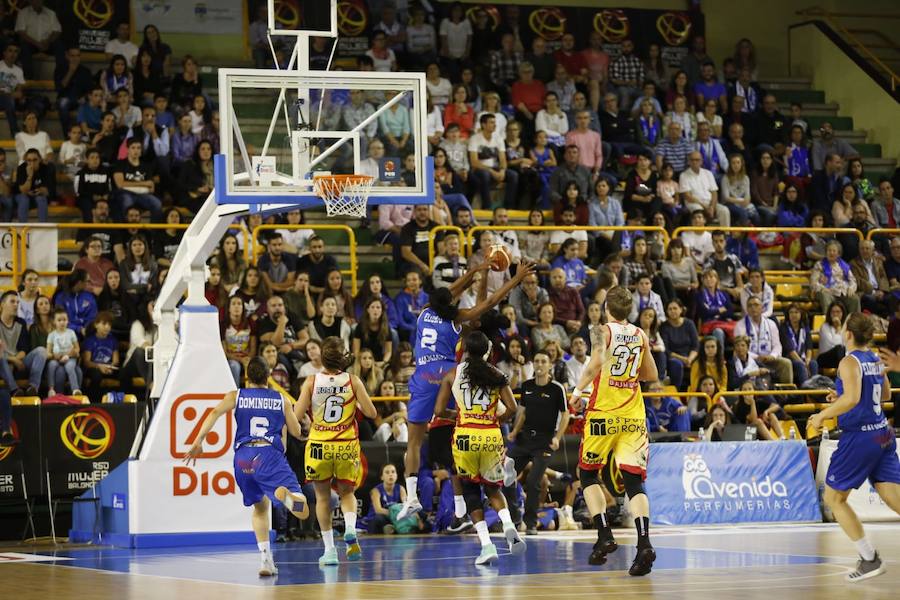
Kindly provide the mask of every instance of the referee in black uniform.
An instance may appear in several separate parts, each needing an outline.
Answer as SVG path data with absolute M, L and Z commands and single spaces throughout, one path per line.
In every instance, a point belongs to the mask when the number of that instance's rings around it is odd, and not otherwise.
M 565 390 L 562 385 L 551 378 L 551 362 L 548 354 L 539 350 L 533 357 L 534 378 L 522 384 L 518 413 L 508 439 L 515 444 L 508 450 L 508 456 L 514 459 L 516 471 L 521 473 L 530 461 L 532 466 L 524 485 L 526 495 L 524 520 L 527 535 L 537 534 L 537 513 L 541 482 L 553 451 L 559 448 L 560 439 L 569 422 Z

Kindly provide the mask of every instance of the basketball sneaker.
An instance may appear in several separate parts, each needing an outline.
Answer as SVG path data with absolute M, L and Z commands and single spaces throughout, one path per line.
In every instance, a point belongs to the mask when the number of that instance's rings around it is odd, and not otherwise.
M 470 516 L 466 515 L 461 518 L 455 516 L 449 527 L 447 527 L 446 531 L 451 534 L 460 534 L 470 529 L 474 526 Z
M 305 496 L 301 493 L 296 493 L 289 491 L 285 486 L 280 486 L 274 491 L 274 496 L 290 511 L 298 515 L 302 519 L 306 519 L 309 515 L 309 505 Z
M 505 457 L 503 467 L 504 478 L 503 483 L 504 487 L 512 487 L 516 482 L 518 475 L 515 469 L 515 460 L 509 457 Z
M 844 578 L 849 582 L 857 582 L 880 575 L 886 572 L 881 561 L 880 557 L 876 551 L 875 558 L 869 562 L 861 558 L 857 563 L 856 569 Z
M 407 499 L 404 503 L 400 511 L 397 515 L 397 520 L 400 520 L 406 517 L 420 512 L 423 508 L 417 497 L 407 497 Z
M 332 548 L 325 551 L 318 561 L 320 566 L 333 566 L 339 564 L 336 548 Z
M 362 552 L 355 532 L 347 532 L 344 536 L 344 540 L 346 544 L 346 555 L 348 560 L 353 561 L 359 561 L 362 557 Z
M 522 555 L 526 549 L 526 543 L 519 535 L 518 531 L 515 528 L 511 527 L 504 530 L 504 534 L 508 542 L 510 553 L 515 556 Z
M 617 543 L 613 537 L 609 537 L 608 539 L 598 539 L 595 543 L 588 561 L 590 565 L 597 566 L 605 564 L 607 559 L 607 555 L 616 551 L 618 547 Z
M 498 559 L 498 555 L 496 547 L 492 542 L 490 544 L 482 546 L 480 555 L 475 559 L 475 565 L 484 565 L 492 563 Z
M 259 577 L 267 577 L 277 575 L 278 570 L 274 563 L 272 556 L 270 552 L 263 552 L 261 555 L 261 560 L 259 572 Z
M 655 551 L 652 547 L 648 546 L 643 548 L 639 548 L 633 563 L 629 570 L 629 575 L 634 576 L 643 576 L 649 574 L 656 557 Z

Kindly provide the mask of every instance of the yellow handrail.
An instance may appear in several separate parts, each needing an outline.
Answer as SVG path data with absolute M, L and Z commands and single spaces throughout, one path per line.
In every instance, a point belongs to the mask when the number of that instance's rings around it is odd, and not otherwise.
M 672 235 L 673 239 L 679 237 L 681 233 L 688 232 L 711 232 L 720 230 L 726 233 L 742 232 L 747 233 L 769 232 L 782 233 L 802 233 L 853 234 L 857 236 L 861 242 L 864 238 L 862 231 L 852 228 L 822 228 L 802 227 L 798 228 L 788 227 L 761 227 L 749 226 L 739 227 L 735 226 L 731 227 L 705 226 L 700 227 L 692 226 L 683 226 L 675 229 Z
M 642 392 L 643 397 L 693 397 L 706 398 L 708 405 L 711 400 L 708 394 L 701 392 L 669 392 L 662 391 L 658 392 Z M 370 399 L 374 402 L 380 402 L 409 401 L 410 395 L 399 396 L 374 396 Z M 514 398 L 519 398 L 521 394 L 514 394 Z
M 900 235 L 900 228 L 876 228 L 869 231 L 866 236 L 866 239 L 871 240 L 878 235 Z
M 428 245 L 428 265 L 429 271 L 433 271 L 435 254 L 435 240 L 437 232 L 446 231 L 456 231 L 460 242 L 460 249 L 464 254 L 466 246 L 466 240 L 464 231 L 459 227 L 455 225 L 438 225 L 429 232 Z
M 473 241 L 476 233 L 483 231 L 557 231 L 561 230 L 570 231 L 636 231 L 648 233 L 653 232 L 659 233 L 663 235 L 666 248 L 671 239 L 668 233 L 663 227 L 651 226 L 580 226 L 573 225 L 569 227 L 557 226 L 534 226 L 512 225 L 506 226 L 484 225 L 478 225 L 471 228 L 467 233 L 466 244 L 467 256 L 472 254 Z
M 10 253 L 11 259 L 10 263 L 11 271 L 0 271 L 0 277 L 9 277 L 11 278 L 14 290 L 18 288 L 20 274 L 19 265 L 19 254 L 20 250 L 19 245 L 19 237 L 17 228 L 13 226 L 9 226 L 8 229 L 11 237 L 10 242 Z
M 347 233 L 349 239 L 350 261 L 350 266 L 349 270 L 340 270 L 341 274 L 350 276 L 351 284 L 351 295 L 355 296 L 357 292 L 357 273 L 358 269 L 357 258 L 357 249 L 356 238 L 354 230 L 348 226 L 343 224 L 298 224 L 294 225 L 286 224 L 275 224 L 271 225 L 259 225 L 253 229 L 251 239 L 251 261 L 255 266 L 257 262 L 257 254 L 258 236 L 260 231 L 281 229 L 294 230 L 302 229 L 321 230 L 343 231 Z
M 756 396 L 826 396 L 833 390 L 821 389 L 776 389 L 774 390 L 728 391 L 720 391 L 713 398 L 707 409 L 711 409 L 712 405 L 716 404 L 722 399 L 728 397 L 738 397 L 747 395 Z M 810 405 L 806 404 L 781 405 L 787 413 L 795 413 L 799 414 L 813 412 L 820 410 L 828 406 L 828 403 L 814 403 Z M 887 402 L 882 405 L 884 410 L 889 410 L 893 408 L 893 402 Z M 891 394 L 900 392 L 900 388 L 891 388 Z M 809 410 L 809 406 L 812 406 L 812 411 Z M 796 410 L 802 407 L 804 407 L 800 410 Z

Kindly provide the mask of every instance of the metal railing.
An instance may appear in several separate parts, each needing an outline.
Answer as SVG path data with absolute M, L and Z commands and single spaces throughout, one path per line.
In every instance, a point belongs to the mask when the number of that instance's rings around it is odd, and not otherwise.
M 876 228 L 869 231 L 866 235 L 866 239 L 871 240 L 880 235 L 889 235 L 900 236 L 900 228 Z
M 19 233 L 17 227 L 9 226 L 6 228 L 9 232 L 10 238 L 9 242 L 10 256 L 10 271 L 0 271 L 0 277 L 10 277 L 14 288 L 18 288 L 21 272 L 25 270 L 20 268 L 19 254 L 21 250 L 19 244 Z M 22 262 L 24 263 L 24 253 Z
M 434 266 L 436 237 L 438 232 L 449 231 L 455 231 L 459 239 L 461 252 L 465 252 L 466 242 L 465 232 L 459 227 L 455 225 L 438 225 L 429 232 L 428 245 L 428 265 L 429 271 L 433 271 Z
M 535 226 L 513 225 L 504 226 L 488 225 L 478 225 L 471 228 L 466 234 L 466 248 L 468 256 L 472 255 L 473 241 L 477 233 L 484 231 L 586 231 L 594 231 L 621 232 L 628 231 L 648 233 L 654 232 L 662 235 L 665 241 L 664 245 L 667 249 L 671 237 L 664 227 L 650 226 L 572 226 L 566 227 L 553 225 Z
M 801 227 L 797 228 L 773 227 L 757 227 L 753 226 L 745 227 L 739 227 L 735 226 L 729 227 L 707 226 L 698 227 L 696 226 L 683 226 L 675 229 L 672 235 L 673 239 L 678 237 L 685 232 L 711 232 L 719 230 L 727 234 L 736 232 L 751 233 L 769 232 L 778 233 L 798 234 L 809 233 L 842 234 L 852 234 L 857 236 L 861 242 L 865 239 L 862 232 L 853 228 L 823 228 Z
M 711 400 L 708 409 L 724 398 L 747 396 L 769 396 L 776 397 L 799 396 L 827 396 L 833 390 L 819 389 L 806 390 L 802 389 L 776 389 L 774 390 L 728 391 L 720 391 Z M 795 404 L 780 404 L 788 415 L 796 414 L 800 415 L 811 414 L 823 409 L 830 404 L 826 402 L 815 403 L 810 402 Z M 894 403 L 890 401 L 882 404 L 883 411 L 893 410 Z M 900 392 L 900 388 L 891 388 L 891 394 Z
M 349 241 L 350 268 L 340 270 L 342 275 L 349 275 L 351 286 L 351 295 L 356 296 L 358 284 L 357 276 L 358 268 L 356 235 L 352 228 L 343 224 L 299 224 L 293 225 L 279 224 L 259 225 L 252 230 L 251 241 L 251 261 L 255 266 L 257 262 L 257 246 L 261 247 L 258 241 L 258 236 L 261 231 L 282 229 L 291 230 L 308 229 L 316 231 L 343 231 L 348 235 Z

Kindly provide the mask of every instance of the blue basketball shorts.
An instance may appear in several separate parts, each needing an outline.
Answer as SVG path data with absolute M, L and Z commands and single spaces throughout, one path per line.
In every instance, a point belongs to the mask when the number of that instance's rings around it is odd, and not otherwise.
M 234 461 L 235 480 L 243 495 L 243 502 L 245 506 L 251 506 L 259 502 L 267 495 L 273 502 L 278 502 L 274 495 L 275 489 L 282 486 L 293 492 L 301 492 L 301 488 L 296 475 L 290 467 L 284 454 L 272 446 L 242 446 L 235 452 Z
M 844 432 L 839 440 L 837 449 L 832 456 L 826 477 L 826 484 L 834 490 L 845 491 L 857 488 L 868 479 L 873 484 L 883 482 L 900 483 L 900 460 L 897 455 L 896 439 L 892 429 L 888 427 L 876 431 L 866 432 Z
M 408 422 L 413 423 L 428 423 L 434 415 L 434 409 L 441 382 L 445 374 L 456 366 L 456 362 L 440 361 L 421 366 L 418 366 L 408 383 L 410 398 L 408 405 Z

